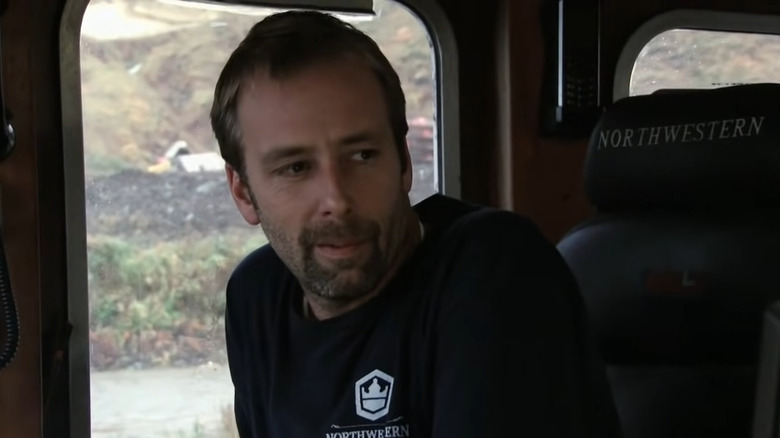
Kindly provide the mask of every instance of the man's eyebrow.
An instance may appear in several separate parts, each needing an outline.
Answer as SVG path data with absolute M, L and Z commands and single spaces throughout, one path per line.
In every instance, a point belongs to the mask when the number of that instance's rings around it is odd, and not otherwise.
M 341 146 L 346 146 L 363 143 L 368 143 L 373 141 L 377 136 L 373 133 L 368 131 L 364 131 L 353 134 L 348 135 L 340 139 L 339 144 Z
M 305 155 L 312 152 L 315 147 L 300 145 L 289 145 L 276 147 L 262 156 L 261 161 L 263 165 L 269 166 L 286 159 L 293 157 Z M 377 136 L 373 133 L 369 131 L 364 131 L 345 136 L 338 141 L 339 146 L 348 146 L 356 144 L 372 142 Z
M 289 158 L 303 155 L 311 151 L 311 147 L 292 145 L 294 146 L 284 146 L 278 147 L 264 154 L 261 159 L 261 163 L 266 166 L 272 165 L 278 162 Z

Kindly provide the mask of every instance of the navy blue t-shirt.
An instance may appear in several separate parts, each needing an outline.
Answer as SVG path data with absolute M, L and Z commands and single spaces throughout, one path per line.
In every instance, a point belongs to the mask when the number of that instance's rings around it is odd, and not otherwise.
M 426 229 L 424 239 L 385 289 L 366 304 L 345 314 L 323 321 L 307 320 L 301 314 L 301 291 L 297 281 L 269 245 L 254 251 L 236 268 L 227 287 L 226 328 L 228 358 L 235 391 L 235 414 L 241 437 L 270 438 L 476 438 L 509 437 L 616 438 L 617 422 L 602 365 L 594 357 L 588 340 L 584 310 L 572 275 L 552 244 L 526 219 L 513 213 L 473 206 L 437 194 L 414 207 Z

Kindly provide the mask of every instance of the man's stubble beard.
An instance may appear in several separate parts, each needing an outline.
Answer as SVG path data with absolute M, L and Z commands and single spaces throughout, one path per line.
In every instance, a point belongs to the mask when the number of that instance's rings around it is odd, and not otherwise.
M 394 239 L 389 236 L 403 236 L 405 227 L 400 202 L 396 202 L 393 215 L 388 222 L 389 228 L 386 232 L 386 251 L 382 253 L 380 226 L 376 222 L 358 219 L 343 223 L 328 222 L 317 226 L 306 228 L 296 240 L 287 235 L 257 207 L 257 203 L 253 200 L 261 226 L 271 246 L 297 279 L 304 291 L 330 301 L 348 302 L 362 297 L 374 291 L 383 279 L 389 268 L 391 257 L 397 252 L 403 238 Z M 349 259 L 330 262 L 327 266 L 318 260 L 315 254 L 316 243 L 323 239 L 354 238 L 364 240 L 370 245 L 369 256 L 357 262 Z
M 302 252 L 301 274 L 298 278 L 304 290 L 326 299 L 338 301 L 348 301 L 362 297 L 375 289 L 387 268 L 386 255 L 382 253 L 379 241 L 380 235 L 380 227 L 376 222 L 356 220 L 345 223 L 327 223 L 305 229 L 298 240 L 298 249 Z M 327 264 L 319 262 L 315 253 L 316 245 L 324 239 L 356 239 L 369 246 L 368 255 L 358 260 L 348 259 L 331 261 Z

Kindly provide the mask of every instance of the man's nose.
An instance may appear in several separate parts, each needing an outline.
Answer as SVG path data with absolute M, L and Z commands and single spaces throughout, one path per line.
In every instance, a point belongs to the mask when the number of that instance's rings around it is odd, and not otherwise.
M 321 195 L 320 202 L 320 215 L 328 217 L 342 217 L 350 212 L 352 200 L 349 194 L 349 185 L 347 176 L 344 171 L 338 163 L 332 163 L 322 167 L 323 169 L 319 183 Z

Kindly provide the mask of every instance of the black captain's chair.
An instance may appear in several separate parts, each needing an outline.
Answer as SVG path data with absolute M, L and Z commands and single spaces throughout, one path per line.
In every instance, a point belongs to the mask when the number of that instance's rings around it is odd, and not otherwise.
M 585 192 L 598 214 L 569 232 L 557 246 L 579 282 L 606 365 L 625 438 L 746 438 L 750 436 L 762 315 L 768 303 L 780 298 L 780 84 L 757 84 L 710 90 L 631 97 L 617 102 L 604 113 L 591 138 L 585 169 Z

